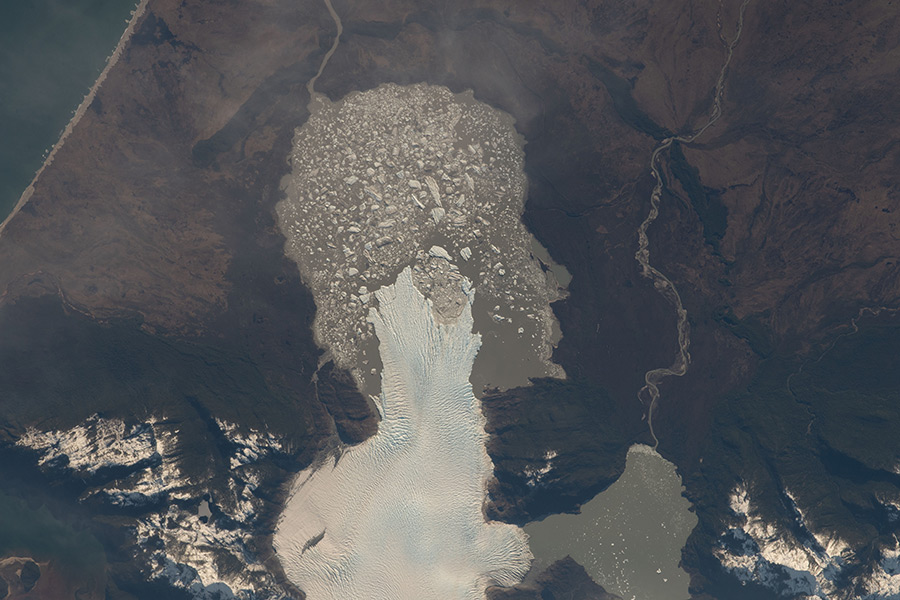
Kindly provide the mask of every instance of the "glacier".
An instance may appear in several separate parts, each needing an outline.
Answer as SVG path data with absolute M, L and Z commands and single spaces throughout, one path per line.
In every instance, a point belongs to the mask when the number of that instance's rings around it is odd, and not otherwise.
M 487 585 L 511 585 L 520 581 L 530 567 L 532 558 L 526 534 L 517 526 L 486 521 L 482 509 L 493 467 L 485 449 L 484 419 L 468 378 L 482 339 L 473 330 L 472 304 L 473 293 L 467 280 L 461 284 L 469 302 L 455 320 L 436 320 L 430 301 L 417 291 L 409 266 L 400 273 L 395 283 L 375 291 L 377 306 L 368 313 L 378 339 L 383 363 L 381 397 L 377 399 L 382 418 L 378 433 L 359 446 L 346 448 L 332 460 L 309 468 L 298 476 L 275 532 L 274 544 L 287 577 L 313 600 L 385 598 L 419 600 L 484 599 Z

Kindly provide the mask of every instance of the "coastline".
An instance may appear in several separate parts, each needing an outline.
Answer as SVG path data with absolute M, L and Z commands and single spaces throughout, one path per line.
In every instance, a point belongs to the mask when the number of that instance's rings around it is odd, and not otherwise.
M 56 153 L 81 119 L 94 99 L 97 92 L 111 69 L 118 61 L 126 44 L 134 33 L 135 26 L 145 10 L 149 0 L 140 0 L 134 10 L 126 28 L 108 59 L 106 64 L 91 88 L 78 107 L 58 139 L 54 144 L 41 166 L 36 172 L 30 183 L 25 189 L 11 212 L 5 217 L 0 225 L 0 236 L 10 220 L 27 204 L 34 192 L 34 186 L 46 168 L 52 163 Z

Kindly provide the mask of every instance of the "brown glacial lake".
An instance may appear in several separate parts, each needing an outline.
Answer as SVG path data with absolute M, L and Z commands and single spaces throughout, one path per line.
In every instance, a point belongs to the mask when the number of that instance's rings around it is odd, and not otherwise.
M 538 569 L 568 554 L 578 561 L 599 584 L 626 600 L 684 600 L 689 598 L 689 576 L 679 566 L 681 550 L 697 521 L 688 500 L 682 496 L 683 487 L 674 465 L 663 458 L 648 446 L 636 445 L 629 450 L 625 472 L 619 480 L 582 507 L 581 515 L 555 515 L 525 527 Z

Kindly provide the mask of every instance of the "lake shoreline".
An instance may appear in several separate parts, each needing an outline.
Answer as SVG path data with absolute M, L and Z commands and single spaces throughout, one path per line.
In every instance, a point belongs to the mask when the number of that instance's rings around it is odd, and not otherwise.
M 53 145 L 43 162 L 11 211 L 0 224 L 0 236 L 9 221 L 14 218 L 30 199 L 34 192 L 35 186 L 43 172 L 52 162 L 58 150 L 62 147 L 66 140 L 94 100 L 98 91 L 112 68 L 118 62 L 127 43 L 133 34 L 138 21 L 143 15 L 149 0 L 141 0 L 136 6 L 128 23 L 115 48 L 109 57 L 103 69 L 67 124 L 59 138 Z

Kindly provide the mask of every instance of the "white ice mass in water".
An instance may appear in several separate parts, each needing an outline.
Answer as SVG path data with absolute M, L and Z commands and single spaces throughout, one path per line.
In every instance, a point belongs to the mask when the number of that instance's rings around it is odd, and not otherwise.
M 370 310 L 383 361 L 380 407 L 383 419 L 376 435 L 360 445 L 345 449 L 338 460 L 310 468 L 298 477 L 275 534 L 274 543 L 288 578 L 305 592 L 310 600 L 428 600 L 483 599 L 488 584 L 512 585 L 520 581 L 532 563 L 525 533 L 513 525 L 485 521 L 482 510 L 486 480 L 492 476 L 492 465 L 485 449 L 484 419 L 468 378 L 481 342 L 479 334 L 473 332 L 472 293 L 467 282 L 462 285 L 470 301 L 454 321 L 437 323 L 430 302 L 415 288 L 409 267 L 404 269 L 393 285 L 383 287 L 375 293 L 379 308 Z

